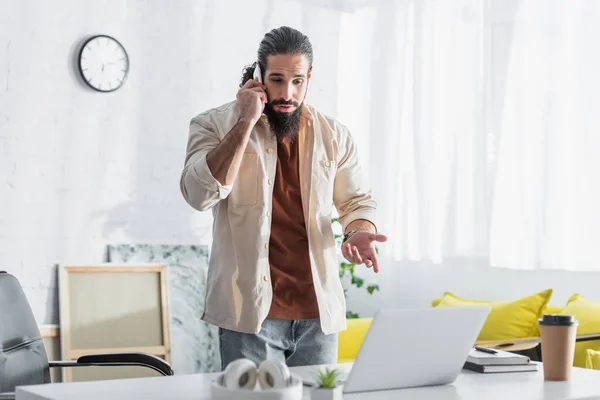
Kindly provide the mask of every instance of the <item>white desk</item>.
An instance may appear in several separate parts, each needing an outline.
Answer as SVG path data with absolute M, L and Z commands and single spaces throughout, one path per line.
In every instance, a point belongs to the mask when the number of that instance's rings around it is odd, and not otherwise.
M 526 399 L 530 400 L 541 399 L 600 399 L 600 371 L 574 368 L 570 382 L 544 382 L 543 371 L 533 372 L 495 374 L 483 374 L 467 371 L 463 371 L 452 385 L 351 394 L 345 394 L 344 399 L 378 400 L 389 399 L 466 399 L 507 400 Z M 107 399 L 116 400 L 134 399 L 157 400 L 161 399 L 180 400 L 193 400 L 210 399 L 210 385 L 216 374 L 196 374 L 108 381 L 100 382 L 85 382 L 39 385 L 16 388 L 16 400 L 103 400 Z M 291 369 L 305 379 L 310 378 L 315 367 L 299 367 Z M 304 399 L 310 399 L 310 388 L 304 388 Z M 352 364 L 340 364 L 340 369 L 349 370 Z

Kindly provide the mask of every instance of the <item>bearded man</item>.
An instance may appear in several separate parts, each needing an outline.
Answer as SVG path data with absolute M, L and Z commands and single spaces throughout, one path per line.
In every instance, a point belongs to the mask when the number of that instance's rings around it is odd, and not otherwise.
M 284 26 L 268 32 L 259 45 L 256 62 L 245 68 L 236 100 L 201 113 L 191 120 L 184 167 L 180 181 L 181 192 L 189 205 L 200 211 L 212 210 L 214 221 L 203 320 L 219 327 L 222 369 L 235 359 L 246 358 L 258 364 L 267 359 L 277 359 L 291 366 L 328 364 L 337 362 L 337 333 L 346 329 L 346 304 L 339 273 L 336 244 L 331 223 L 334 204 L 345 234 L 341 252 L 348 261 L 379 270 L 374 243 L 387 241 L 385 235 L 377 233 L 375 221 L 377 206 L 363 174 L 353 138 L 344 125 L 304 102 L 312 74 L 313 50 L 308 37 L 297 30 Z

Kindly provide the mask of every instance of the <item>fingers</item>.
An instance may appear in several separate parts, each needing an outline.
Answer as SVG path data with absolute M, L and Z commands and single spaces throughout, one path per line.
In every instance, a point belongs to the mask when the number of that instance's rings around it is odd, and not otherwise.
M 364 263 L 367 268 L 373 268 L 375 273 L 379 273 L 379 266 L 377 257 L 375 252 L 368 252 L 372 254 L 365 254 L 361 256 L 357 246 L 352 246 L 347 242 L 341 246 L 342 254 L 349 262 L 356 264 L 362 264 Z
M 251 93 L 255 94 L 254 93 L 258 94 L 263 104 L 265 104 L 268 102 L 268 98 L 267 94 L 265 90 L 262 86 L 257 86 L 251 88 L 238 91 L 237 96 L 236 96 L 238 100 L 241 100 L 245 98 L 248 98 L 250 92 Z
M 382 234 L 371 234 L 369 237 L 370 241 L 385 242 L 387 241 L 387 236 Z
M 355 246 L 353 246 L 352 249 L 352 255 L 354 256 L 354 260 L 355 258 L 357 264 L 362 264 L 363 262 L 357 247 Z
M 342 253 L 345 258 L 350 262 L 353 262 L 353 257 L 351 251 L 351 246 L 348 244 L 350 243 L 344 243 L 342 246 Z
M 260 85 L 262 86 L 258 86 L 245 90 L 248 91 L 258 93 L 259 93 L 262 100 L 263 100 L 263 104 L 267 102 L 267 99 L 266 86 Z
M 378 273 L 379 271 L 379 267 L 378 260 L 376 255 L 373 255 L 373 257 L 371 257 L 371 260 L 373 264 L 373 269 L 375 273 Z
M 259 87 L 255 87 L 247 89 L 248 91 L 252 91 L 262 93 L 266 93 L 264 88 L 261 86 Z
M 261 87 L 265 88 L 267 87 L 254 79 L 248 79 L 248 81 L 244 84 L 240 90 L 248 89 L 256 87 Z
M 359 254 L 358 249 L 356 246 L 352 246 L 348 243 L 344 243 L 342 246 L 342 253 L 345 258 L 350 262 L 356 264 L 360 264 L 362 263 L 362 259 Z
M 252 92 L 261 93 L 259 94 L 264 94 L 266 98 L 266 92 L 264 87 L 262 86 L 255 86 L 255 87 L 244 89 L 239 90 L 237 94 L 237 98 L 240 98 L 241 95 L 245 93 Z
M 363 255 L 364 264 L 369 268 L 373 267 L 374 272 L 377 273 L 379 272 L 379 266 L 377 257 L 375 253 L 374 253 L 370 255 Z
M 263 103 L 263 104 L 267 102 L 267 95 L 265 91 L 262 87 L 255 87 L 247 90 L 250 91 L 258 93 L 259 93 L 261 99 Z
M 241 93 L 251 90 L 254 91 L 263 91 L 263 93 L 266 89 L 266 86 L 253 79 L 249 79 L 238 91 L 237 94 L 237 98 L 239 98 Z

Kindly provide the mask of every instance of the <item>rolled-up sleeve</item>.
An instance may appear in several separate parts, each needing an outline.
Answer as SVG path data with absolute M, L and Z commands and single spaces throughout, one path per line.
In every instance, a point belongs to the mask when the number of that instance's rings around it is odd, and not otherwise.
M 190 129 L 186 153 L 184 168 L 180 180 L 180 189 L 187 203 L 199 211 L 206 211 L 228 196 L 232 189 L 232 185 L 222 185 L 213 175 L 208 166 L 206 158 L 208 153 L 212 150 L 217 147 L 220 142 L 219 134 L 205 122 L 193 119 L 190 124 Z
M 339 161 L 334 184 L 334 203 L 339 215 L 339 221 L 344 231 L 350 223 L 356 220 L 367 220 L 377 227 L 376 220 L 377 202 L 373 196 L 360 162 L 358 152 L 352 137 L 348 131 L 344 129 L 340 148 L 341 150 L 341 157 Z

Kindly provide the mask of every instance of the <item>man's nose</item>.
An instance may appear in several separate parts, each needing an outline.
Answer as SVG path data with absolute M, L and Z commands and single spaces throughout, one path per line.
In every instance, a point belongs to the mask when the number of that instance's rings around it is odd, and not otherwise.
M 284 89 L 281 95 L 283 100 L 288 101 L 292 100 L 293 89 L 291 85 L 287 85 Z

